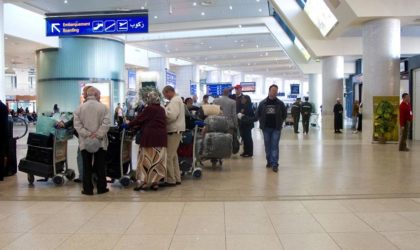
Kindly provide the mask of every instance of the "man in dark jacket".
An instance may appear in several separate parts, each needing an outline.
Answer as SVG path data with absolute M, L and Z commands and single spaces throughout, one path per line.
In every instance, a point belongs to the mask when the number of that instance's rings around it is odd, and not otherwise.
M 266 156 L 267 163 L 266 168 L 272 168 L 273 172 L 278 172 L 279 150 L 279 144 L 282 127 L 285 120 L 287 116 L 287 110 L 285 105 L 282 101 L 277 98 L 278 89 L 278 85 L 271 85 L 269 89 L 269 96 L 260 103 L 257 110 L 257 116 L 260 123 L 260 127 L 263 131 Z
M 343 127 L 343 107 L 339 98 L 337 98 L 337 103 L 335 104 L 333 112 L 334 112 L 334 127 L 335 133 L 342 133 L 341 130 Z
M 8 109 L 6 105 L 0 100 L 0 181 L 3 181 L 5 170 L 7 163 L 7 158 L 9 146 L 9 142 L 8 115 Z
M 310 119 L 313 109 L 313 107 L 311 103 L 309 103 L 309 97 L 305 97 L 305 102 L 303 102 L 301 107 L 302 117 L 302 122 L 304 134 L 308 134 L 309 132 L 309 127 Z
M 291 113 L 293 118 L 294 126 L 294 131 L 297 135 L 299 132 L 299 124 L 301 113 L 301 98 L 297 98 L 296 102 L 293 103 L 291 109 Z

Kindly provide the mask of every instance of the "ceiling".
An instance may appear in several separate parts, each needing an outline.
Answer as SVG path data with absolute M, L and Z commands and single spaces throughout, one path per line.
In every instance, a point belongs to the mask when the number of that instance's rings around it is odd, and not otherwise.
M 31 69 L 29 68 L 35 68 L 35 51 L 42 48 L 45 48 L 45 45 L 40 44 L 11 36 L 5 36 L 5 66 L 7 67 Z
M 279 77 L 288 74 L 292 77 L 303 77 L 301 72 L 287 56 L 280 45 L 273 37 L 269 31 L 256 34 L 232 34 L 225 36 L 216 36 L 212 34 L 205 34 L 199 37 L 191 38 L 172 39 L 162 38 L 157 40 L 141 41 L 130 41 L 130 35 L 126 35 L 130 45 L 149 50 L 170 58 L 178 58 L 194 63 L 216 67 L 225 70 L 233 70 L 248 73 Z M 194 23 L 198 21 L 211 20 L 216 21 L 230 19 L 265 17 L 269 16 L 268 1 L 264 0 L 121 0 L 117 1 L 112 0 L 15 0 L 9 1 L 42 14 L 53 12 L 72 12 L 139 9 L 144 8 L 149 9 L 149 18 L 150 26 L 170 24 L 180 22 Z M 33 50 L 27 49 L 28 55 L 34 56 Z

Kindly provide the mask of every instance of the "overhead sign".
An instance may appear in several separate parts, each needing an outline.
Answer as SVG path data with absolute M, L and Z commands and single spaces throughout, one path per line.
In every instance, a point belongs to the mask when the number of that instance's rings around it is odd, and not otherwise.
M 208 84 L 207 85 L 207 94 L 214 97 L 217 96 L 222 96 L 223 92 L 224 89 L 228 88 L 232 88 L 232 83 L 210 83 Z
M 170 71 L 166 69 L 166 85 L 167 85 L 171 86 L 175 88 L 176 86 L 176 75 L 175 73 Z
M 298 84 L 292 84 L 290 85 L 291 89 L 291 94 L 294 95 L 299 95 L 300 91 L 300 85 Z
M 240 85 L 242 88 L 242 92 L 255 92 L 256 90 L 256 82 L 241 82 Z
M 46 23 L 46 36 L 65 36 L 88 35 L 95 35 L 137 33 L 148 33 L 148 12 L 143 10 L 138 11 L 122 12 L 100 12 L 76 13 L 47 14 Z

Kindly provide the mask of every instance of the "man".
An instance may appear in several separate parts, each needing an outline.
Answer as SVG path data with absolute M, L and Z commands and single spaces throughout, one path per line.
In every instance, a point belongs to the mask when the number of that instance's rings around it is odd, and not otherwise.
M 9 138 L 8 117 L 8 112 L 9 112 L 7 107 L 0 99 L 0 181 L 4 181 L 4 176 L 6 169 L 7 163 L 7 159 L 9 148 Z
M 279 150 L 279 143 L 283 124 L 287 116 L 287 110 L 285 105 L 282 101 L 277 98 L 278 89 L 278 85 L 271 85 L 269 89 L 269 93 L 268 97 L 261 102 L 258 107 L 257 112 L 257 116 L 260 123 L 260 127 L 263 131 L 266 156 L 267 163 L 266 168 L 272 168 L 273 172 L 278 172 Z
M 182 135 L 186 128 L 185 119 L 185 106 L 181 98 L 176 94 L 175 89 L 171 86 L 166 86 L 162 92 L 164 96 L 170 102 L 165 106 L 166 116 L 168 137 L 167 158 L 167 167 L 166 186 L 173 186 L 181 184 L 181 177 L 178 159 L 177 150 L 181 141 Z
M 220 98 L 215 99 L 213 103 L 216 105 L 219 105 L 223 113 L 223 116 L 227 117 L 231 125 L 233 125 L 234 126 L 230 129 L 236 129 L 238 128 L 237 109 L 237 103 L 229 97 L 231 90 L 232 89 L 224 89 L 223 92 L 223 96 L 219 97 Z
M 87 90 L 87 100 L 74 112 L 74 126 L 79 135 L 79 143 L 83 161 L 83 189 L 82 194 L 87 195 L 93 195 L 93 191 L 92 174 L 94 168 L 97 175 L 97 193 L 101 194 L 109 192 L 109 189 L 107 188 L 106 175 L 105 159 L 108 142 L 107 133 L 110 126 L 110 116 L 108 108 L 103 104 L 98 101 L 100 93 L 96 88 L 92 87 Z
M 336 134 L 338 133 L 342 133 L 341 130 L 343 127 L 343 106 L 342 106 L 340 98 L 337 98 L 337 101 L 335 105 L 333 110 L 334 114 L 334 129 Z
M 292 105 L 291 109 L 291 113 L 293 118 L 294 126 L 294 133 L 298 134 L 299 132 L 299 124 L 301 112 L 301 98 L 297 98 L 297 99 Z
M 309 132 L 309 127 L 310 119 L 313 108 L 311 103 L 309 103 L 309 97 L 305 97 L 305 102 L 302 103 L 301 110 L 302 117 L 303 133 L 307 135 Z
M 242 91 L 242 87 L 241 85 L 237 85 L 233 88 L 235 89 L 235 94 L 231 95 L 230 98 L 236 101 L 236 105 L 237 109 L 236 112 L 237 114 L 241 112 L 242 97 L 244 96 L 247 100 L 248 103 L 253 103 L 248 95 L 243 95 Z
M 402 96 L 402 101 L 399 108 L 400 112 L 400 118 L 399 116 L 401 130 L 400 135 L 399 151 L 403 151 L 408 152 L 409 150 L 407 146 L 407 142 L 408 132 L 409 132 L 411 123 L 413 119 L 413 116 L 410 104 L 410 97 L 408 93 L 404 93 Z
M 208 105 L 209 103 L 209 95 L 204 95 L 203 98 L 202 104 L 200 105 Z

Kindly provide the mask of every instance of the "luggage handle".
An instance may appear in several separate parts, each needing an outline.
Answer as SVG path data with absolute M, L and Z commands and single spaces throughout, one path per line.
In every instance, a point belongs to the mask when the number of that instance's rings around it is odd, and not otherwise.
M 24 131 L 23 135 L 12 138 L 15 140 L 23 139 L 21 138 L 25 137 L 28 132 L 28 124 L 25 119 L 24 119 L 20 117 L 16 117 L 12 119 L 14 119 L 14 121 L 16 120 L 20 122 L 24 122 L 23 123 L 25 126 L 25 133 Z

